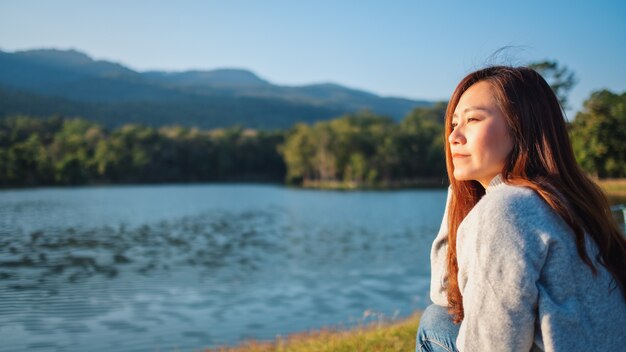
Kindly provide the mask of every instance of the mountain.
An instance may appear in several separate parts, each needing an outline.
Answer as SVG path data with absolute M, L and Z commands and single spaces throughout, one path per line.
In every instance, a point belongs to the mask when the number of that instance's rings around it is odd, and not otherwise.
M 312 122 L 329 119 L 344 114 L 366 109 L 376 113 L 400 119 L 417 106 L 431 106 L 430 102 L 396 98 L 381 97 L 374 94 L 329 83 L 300 86 L 286 86 L 276 85 L 247 70 L 237 69 L 198 70 L 179 72 L 152 71 L 138 72 L 117 63 L 93 59 L 87 55 L 75 50 L 38 49 L 11 53 L 0 51 L 0 117 L 20 113 L 42 116 L 57 114 L 79 116 L 97 121 L 109 127 L 115 127 L 127 123 L 140 123 L 155 126 L 177 124 L 207 128 L 223 127 L 238 124 L 248 127 L 269 129 L 289 127 L 298 122 Z
M 144 76 L 156 82 L 168 85 L 187 87 L 221 87 L 225 88 L 232 87 L 266 87 L 272 85 L 268 82 L 263 80 L 250 71 L 238 69 L 217 69 L 210 71 L 202 71 L 196 70 L 180 72 L 148 71 L 143 73 Z

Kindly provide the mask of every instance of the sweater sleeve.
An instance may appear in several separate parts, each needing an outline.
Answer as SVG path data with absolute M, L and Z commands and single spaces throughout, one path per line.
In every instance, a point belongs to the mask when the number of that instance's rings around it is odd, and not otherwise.
M 446 270 L 447 266 L 446 260 L 447 254 L 448 228 L 447 224 L 448 208 L 452 193 L 451 187 L 449 187 L 447 196 L 446 205 L 439 231 L 431 247 L 431 271 L 430 294 L 430 298 L 433 303 L 442 306 L 448 306 L 447 293 L 445 286 L 447 283 L 447 274 Z
M 541 218 L 537 213 L 542 207 L 534 201 L 523 198 L 519 199 L 494 196 L 485 200 L 486 204 L 478 209 L 473 222 L 469 222 L 459 233 L 458 246 L 459 256 L 459 279 L 463 295 L 464 317 L 457 340 L 457 345 L 460 351 L 530 351 L 533 345 L 538 293 L 537 285 L 546 255 L 546 247 L 541 238 L 541 232 L 536 225 Z

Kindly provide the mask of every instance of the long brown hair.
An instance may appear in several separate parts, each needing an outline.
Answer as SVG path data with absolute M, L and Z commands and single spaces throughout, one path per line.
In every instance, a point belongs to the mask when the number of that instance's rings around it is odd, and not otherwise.
M 606 197 L 596 184 L 583 173 L 575 160 L 561 106 L 551 88 L 538 73 L 531 68 L 496 66 L 479 70 L 468 75 L 459 83 L 451 98 L 446 111 L 445 132 L 446 142 L 452 130 L 451 124 L 452 116 L 462 94 L 475 83 L 482 81 L 490 83 L 497 103 L 505 116 L 513 141 L 514 146 L 509 155 L 502 174 L 505 183 L 530 187 L 572 228 L 579 256 L 596 275 L 597 271 L 585 248 L 585 236 L 590 236 L 598 247 L 599 253 L 596 260 L 610 272 L 626 300 L 626 242 L 610 212 L 610 207 Z M 465 217 L 486 192 L 478 181 L 458 181 L 454 179 L 450 144 L 445 142 L 446 164 L 452 191 L 447 220 L 449 225 L 447 260 L 448 284 L 447 288 L 449 309 L 456 323 L 462 321 L 464 314 L 462 299 L 458 283 L 458 268 L 456 248 L 457 229 Z

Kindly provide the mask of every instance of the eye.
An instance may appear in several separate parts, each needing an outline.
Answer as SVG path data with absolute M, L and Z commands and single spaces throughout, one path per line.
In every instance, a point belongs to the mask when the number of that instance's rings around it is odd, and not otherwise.
M 458 123 L 454 122 L 451 123 L 451 128 L 454 129 L 457 127 Z
M 478 119 L 474 118 L 469 118 L 468 117 L 467 122 L 475 121 L 478 121 Z

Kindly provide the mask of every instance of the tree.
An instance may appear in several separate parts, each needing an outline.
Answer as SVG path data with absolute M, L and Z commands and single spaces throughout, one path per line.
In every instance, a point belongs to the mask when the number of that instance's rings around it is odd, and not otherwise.
M 315 152 L 313 141 L 313 134 L 310 126 L 299 122 L 288 134 L 284 143 L 279 146 L 279 151 L 283 156 L 287 169 L 286 182 L 289 184 L 297 184 L 308 178 L 311 178 L 313 171 L 312 159 Z
M 440 102 L 431 107 L 420 107 L 413 110 L 401 123 L 401 132 L 397 139 L 405 170 L 405 177 L 426 177 L 442 176 L 446 175 L 445 166 L 444 141 L 443 133 L 445 114 L 447 103 Z
M 87 183 L 97 175 L 97 165 L 93 163 L 93 157 L 94 151 L 100 139 L 104 138 L 104 132 L 100 126 L 92 122 L 75 118 L 63 120 L 54 134 L 49 147 L 49 154 L 53 164 L 54 172 L 54 178 L 56 183 L 71 185 Z
M 561 66 L 555 61 L 544 60 L 546 61 L 533 62 L 527 66 L 535 70 L 548 82 L 564 109 L 568 108 L 568 95 L 572 88 L 578 83 L 578 79 L 576 78 L 575 73 L 565 66 Z
M 337 172 L 336 153 L 336 136 L 331 126 L 326 122 L 318 122 L 313 127 L 313 142 L 315 150 L 315 153 L 313 157 L 313 165 L 318 179 L 322 181 L 332 181 L 336 180 Z
M 615 94 L 607 90 L 602 90 L 593 93 L 589 99 L 585 101 L 583 110 L 577 114 L 570 130 L 573 148 L 577 159 L 584 170 L 600 178 L 611 177 L 626 177 L 626 92 Z
M 366 183 L 373 184 L 381 179 L 390 180 L 398 161 L 394 136 L 397 134 L 398 126 L 392 118 L 376 115 L 368 111 L 362 111 L 344 116 L 329 122 L 336 141 L 333 146 L 333 150 L 336 160 L 337 178 L 358 185 Z

